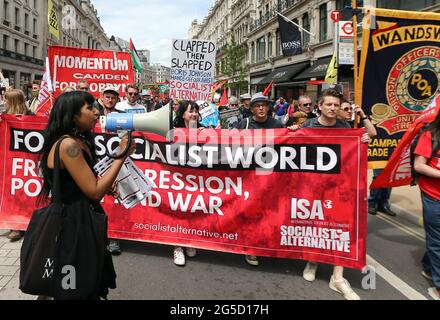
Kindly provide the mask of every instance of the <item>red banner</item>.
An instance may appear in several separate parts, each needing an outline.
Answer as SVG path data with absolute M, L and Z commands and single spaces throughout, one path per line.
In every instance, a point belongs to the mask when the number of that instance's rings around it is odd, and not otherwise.
M 133 209 L 126 210 L 111 197 L 103 199 L 103 206 L 109 216 L 109 236 L 124 239 L 178 245 L 243 254 L 310 260 L 361 269 L 366 264 L 366 216 L 367 146 L 360 143 L 361 129 L 340 129 L 332 130 L 306 129 L 293 133 L 284 129 L 268 130 L 182 130 L 177 130 L 174 143 L 163 142 L 158 136 L 136 132 L 137 151 L 132 158 L 154 185 L 149 197 Z M 0 228 L 13 229 L 26 229 L 31 212 L 35 209 L 34 201 L 41 188 L 41 179 L 37 175 L 37 158 L 43 142 L 42 131 L 46 124 L 44 118 L 1 115 L 0 130 L 3 141 L 0 145 L 0 164 L 4 169 L 0 175 Z M 118 144 L 117 136 L 96 134 L 97 156 L 103 156 L 107 149 L 114 149 Z
M 120 96 L 124 94 L 126 85 L 134 82 L 134 75 L 130 53 L 124 52 L 118 52 L 58 46 L 49 46 L 48 53 L 52 80 L 56 97 L 67 87 L 76 88 L 78 80 L 85 80 L 89 82 L 90 86 L 89 92 L 98 98 L 105 87 L 110 84 L 119 89 Z
M 411 174 L 411 146 L 414 139 L 425 124 L 434 121 L 440 111 L 440 94 L 438 94 L 431 103 L 413 123 L 412 123 L 399 143 L 383 171 L 372 183 L 370 187 L 373 189 L 395 187 L 409 185 L 413 182 L 413 178 Z

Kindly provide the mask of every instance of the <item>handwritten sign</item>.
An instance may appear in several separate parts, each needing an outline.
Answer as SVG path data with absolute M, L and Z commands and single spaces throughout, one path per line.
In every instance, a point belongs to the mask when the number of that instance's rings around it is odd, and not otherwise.
M 171 76 L 170 89 L 171 89 L 170 96 L 173 99 L 181 99 L 197 101 L 198 100 L 211 101 L 211 88 L 213 84 L 215 67 L 216 45 L 212 41 L 196 40 L 173 40 L 172 45 Z

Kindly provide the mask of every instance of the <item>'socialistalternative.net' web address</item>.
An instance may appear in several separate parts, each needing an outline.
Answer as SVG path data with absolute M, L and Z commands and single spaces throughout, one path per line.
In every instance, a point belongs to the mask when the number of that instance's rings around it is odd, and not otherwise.
M 188 235 L 193 235 L 202 237 L 219 239 L 238 240 L 238 233 L 224 233 L 214 232 L 204 229 L 197 229 L 184 227 L 178 224 L 175 225 L 163 224 L 159 222 L 154 224 L 142 223 L 134 223 L 134 229 L 137 230 L 156 231 L 160 232 L 177 233 Z

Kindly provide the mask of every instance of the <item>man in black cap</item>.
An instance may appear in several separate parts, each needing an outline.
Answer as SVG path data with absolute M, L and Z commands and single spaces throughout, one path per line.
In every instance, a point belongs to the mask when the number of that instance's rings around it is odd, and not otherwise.
M 240 129 L 266 129 L 283 128 L 282 122 L 273 118 L 268 116 L 270 99 L 260 92 L 253 95 L 250 104 L 250 109 L 252 113 L 252 116 L 242 120 L 239 124 L 237 128 Z

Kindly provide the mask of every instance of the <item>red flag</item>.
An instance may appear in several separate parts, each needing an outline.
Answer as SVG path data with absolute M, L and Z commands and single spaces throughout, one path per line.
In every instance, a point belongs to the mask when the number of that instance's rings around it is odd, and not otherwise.
M 219 101 L 219 106 L 224 106 L 228 105 L 228 102 L 227 89 L 228 88 L 224 87 L 222 96 L 220 102 Z
M 383 171 L 372 183 L 370 189 L 394 187 L 408 185 L 412 184 L 410 157 L 411 145 L 415 137 L 419 132 L 425 123 L 432 122 L 436 117 L 440 111 L 440 94 L 438 94 L 431 103 L 414 122 L 407 131 L 396 148 Z
M 53 103 L 53 94 L 52 96 L 53 89 L 52 82 L 50 78 L 49 62 L 47 57 L 46 59 L 46 70 L 43 77 L 38 97 L 38 101 L 34 111 L 35 115 L 48 117 Z
M 268 97 L 270 93 L 271 89 L 273 85 L 273 80 L 272 80 L 263 92 L 263 95 Z

